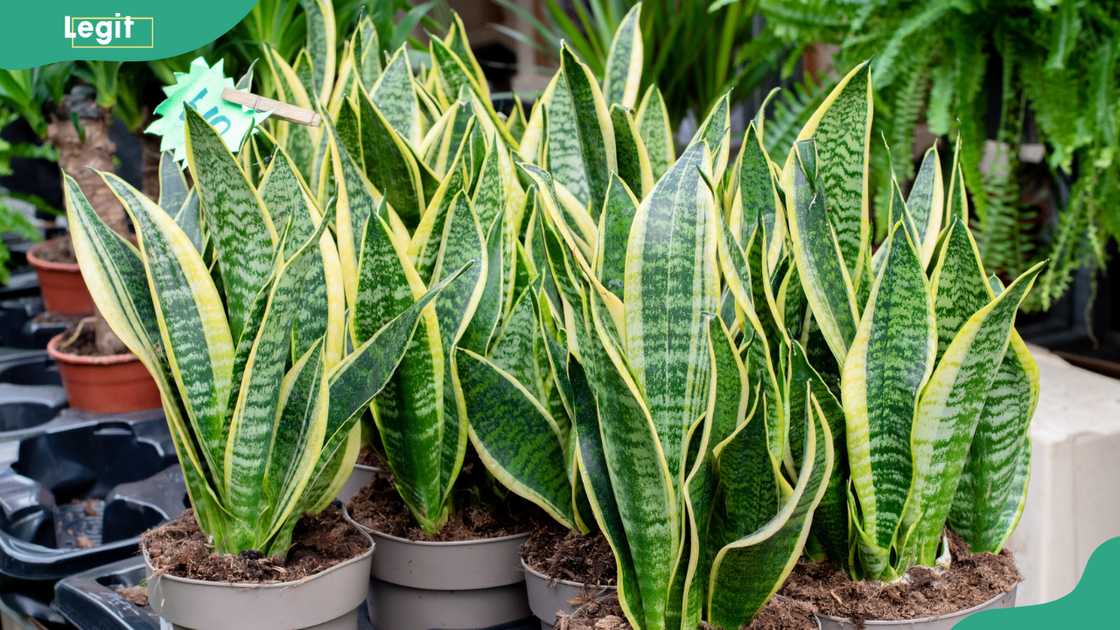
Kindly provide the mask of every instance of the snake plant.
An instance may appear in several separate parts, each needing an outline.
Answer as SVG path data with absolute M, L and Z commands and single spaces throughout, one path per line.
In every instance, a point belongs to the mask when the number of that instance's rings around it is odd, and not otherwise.
M 859 578 L 890 580 L 902 575 L 911 565 L 933 565 L 946 548 L 943 539 L 946 522 L 976 550 L 999 551 L 1023 510 L 1029 466 L 1027 428 L 1038 394 L 1038 369 L 1014 327 L 1014 316 L 1042 268 L 1035 265 L 1005 288 L 985 269 L 970 229 L 960 167 L 955 159 L 947 191 L 937 149 L 928 151 L 908 196 L 903 196 L 896 180 L 889 210 L 891 228 L 888 239 L 873 253 L 870 240 L 868 185 L 873 111 L 870 67 L 863 63 L 842 79 L 804 126 L 781 171 L 789 238 L 789 269 L 797 281 L 783 284 L 776 314 L 800 327 L 799 335 L 789 335 L 797 351 L 788 369 L 806 374 L 830 403 L 823 406 L 835 427 L 836 451 L 845 453 L 813 529 L 829 556 Z M 791 448 L 796 452 L 802 439 L 791 433 Z
M 530 186 L 522 238 L 532 291 L 522 299 L 524 329 L 515 355 L 496 345 L 488 354 L 459 350 L 461 365 L 470 364 L 478 394 L 468 408 L 475 445 L 503 467 L 498 477 L 571 528 L 599 528 L 616 554 L 620 602 L 633 626 L 645 628 L 695 628 L 702 618 L 723 628 L 744 625 L 777 589 L 798 558 L 832 467 L 831 429 L 810 392 L 796 421 L 807 443 L 788 476 L 783 469 L 784 402 L 763 337 L 718 317 L 726 284 L 716 253 L 726 209 L 738 218 L 743 204 L 731 201 L 739 178 L 729 166 L 728 98 L 722 99 L 679 159 L 657 90 L 639 100 L 640 52 L 601 86 L 574 51 L 564 48 L 561 68 L 532 112 L 518 146 L 519 171 Z M 749 182 L 750 195 L 777 194 L 764 161 L 765 183 Z M 622 28 L 615 38 L 619 59 L 639 35 Z M 732 312 L 754 312 L 753 303 L 731 296 Z
M 409 344 L 416 325 L 442 285 L 400 304 L 365 342 L 349 350 L 343 335 L 345 304 L 342 273 L 335 242 L 326 228 L 330 222 L 283 152 L 277 152 L 259 186 L 250 180 L 213 130 L 198 113 L 188 108 L 186 119 L 188 157 L 195 189 L 187 192 L 184 180 L 165 174 L 159 206 L 112 174 L 101 175 L 128 213 L 136 232 L 137 246 L 121 237 L 100 220 L 72 178 L 65 176 L 65 199 L 77 259 L 100 312 L 156 380 L 197 521 L 220 553 L 258 552 L 279 557 L 287 553 L 294 525 L 302 515 L 325 509 L 347 477 L 357 456 L 356 421 L 364 407 L 385 386 Z M 205 227 L 206 241 L 199 239 L 199 224 Z

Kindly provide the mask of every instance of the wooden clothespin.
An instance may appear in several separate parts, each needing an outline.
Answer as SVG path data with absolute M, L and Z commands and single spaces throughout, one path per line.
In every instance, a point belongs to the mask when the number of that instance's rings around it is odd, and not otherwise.
M 291 122 L 308 126 L 320 126 L 322 117 L 316 112 L 280 101 L 227 87 L 223 89 L 221 96 L 224 100 L 264 112 L 268 112 L 273 116 Z

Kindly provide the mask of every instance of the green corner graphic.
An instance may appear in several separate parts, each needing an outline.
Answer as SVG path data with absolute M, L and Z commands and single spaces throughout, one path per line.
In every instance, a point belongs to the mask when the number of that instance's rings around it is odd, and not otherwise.
M 956 630 L 983 630 L 1004 629 L 1027 630 L 1064 630 L 1117 627 L 1118 623 L 1114 607 L 1118 591 L 1117 576 L 1120 565 L 1120 536 L 1107 541 L 1095 550 L 1089 560 L 1081 580 L 1071 593 L 1056 601 L 1038 605 L 988 611 L 970 616 L 956 626 Z

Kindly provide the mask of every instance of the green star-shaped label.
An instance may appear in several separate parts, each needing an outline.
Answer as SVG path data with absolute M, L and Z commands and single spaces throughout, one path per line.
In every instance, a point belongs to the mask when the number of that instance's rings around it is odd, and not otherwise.
M 160 151 L 172 151 L 181 166 L 186 159 L 185 146 L 185 107 L 189 105 L 198 111 L 220 134 L 228 148 L 233 152 L 238 151 L 246 135 L 270 114 L 225 101 L 221 96 L 223 88 L 235 88 L 234 80 L 224 76 L 222 59 L 211 68 L 203 58 L 199 57 L 192 61 L 188 73 L 175 73 L 176 83 L 163 89 L 168 98 L 155 108 L 154 113 L 160 117 L 144 131 L 161 137 Z

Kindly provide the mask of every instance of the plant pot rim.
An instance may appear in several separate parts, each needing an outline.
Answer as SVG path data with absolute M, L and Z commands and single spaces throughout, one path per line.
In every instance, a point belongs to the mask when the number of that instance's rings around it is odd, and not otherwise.
M 519 559 L 525 572 L 533 575 L 552 584 L 560 584 L 576 588 L 583 588 L 588 590 L 609 591 L 613 591 L 617 590 L 617 585 L 604 585 L 584 583 L 549 576 L 533 568 L 519 554 Z
M 865 619 L 858 622 L 848 617 L 840 617 L 822 614 L 814 613 L 816 617 L 834 622 L 862 626 L 873 626 L 885 627 L 900 624 L 919 624 L 945 620 L 965 616 L 986 608 L 1009 595 L 1016 593 L 1021 582 L 1017 582 L 1008 590 L 1000 593 L 981 603 L 962 610 L 937 615 L 906 619 Z
M 59 349 L 63 336 L 67 333 L 63 332 L 56 335 L 49 340 L 47 347 L 47 351 L 50 357 L 60 362 L 71 364 L 91 366 L 101 366 L 123 364 L 133 362 L 139 362 L 139 358 L 131 353 L 126 353 L 110 355 L 92 356 L 73 354 Z
M 297 580 L 253 583 L 245 582 L 215 581 L 203 580 L 178 576 L 157 570 L 150 560 L 146 546 L 142 539 L 139 546 L 146 566 L 153 578 L 168 579 L 178 582 L 202 586 L 233 588 L 244 590 L 264 590 L 292 588 L 320 578 L 367 559 L 374 553 L 376 544 L 364 528 L 351 518 L 343 506 L 342 512 L 344 519 L 363 535 L 369 543 L 368 549 L 363 553 L 341 562 L 316 573 L 303 577 Z
M 456 541 L 417 541 L 388 534 L 369 527 L 361 523 L 354 521 L 357 526 L 369 535 L 380 537 L 399 543 L 421 546 L 440 547 L 472 546 L 506 542 L 520 538 L 527 538 L 531 532 L 527 531 L 522 533 L 490 538 L 485 538 Z
M 38 256 L 37 253 L 51 241 L 45 240 L 29 248 L 26 254 L 27 260 L 33 267 L 46 270 L 68 272 L 80 273 L 80 267 L 78 263 L 65 263 L 48 261 Z

